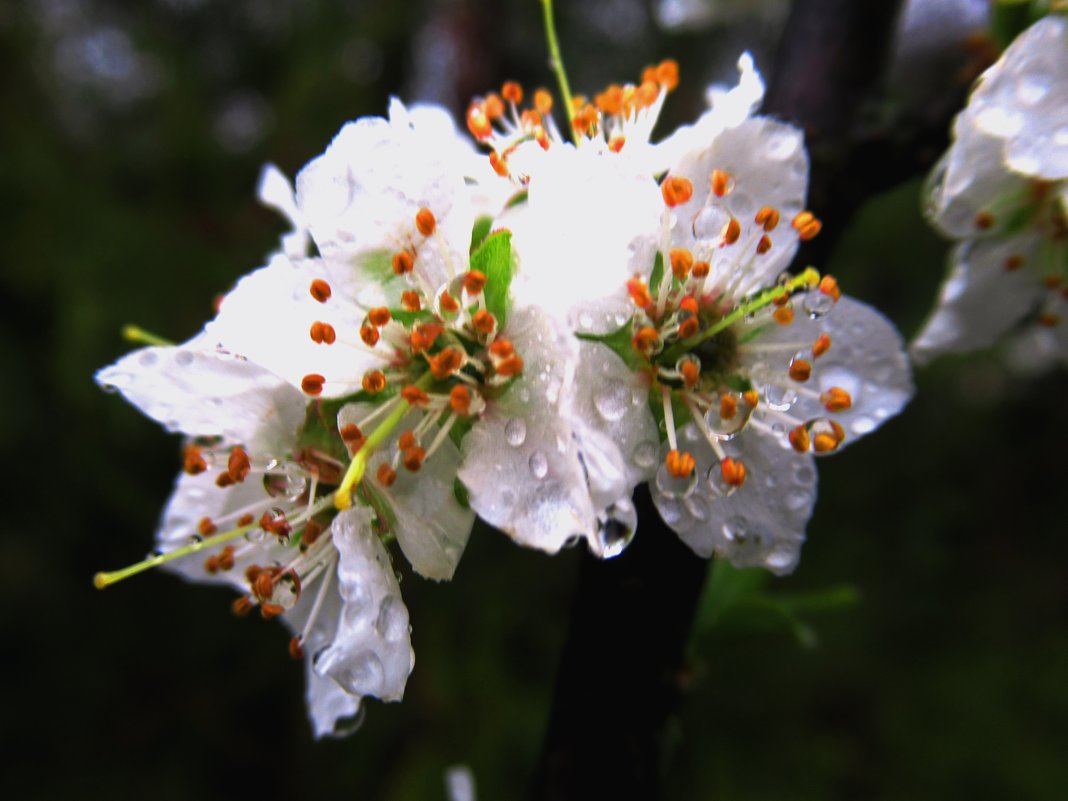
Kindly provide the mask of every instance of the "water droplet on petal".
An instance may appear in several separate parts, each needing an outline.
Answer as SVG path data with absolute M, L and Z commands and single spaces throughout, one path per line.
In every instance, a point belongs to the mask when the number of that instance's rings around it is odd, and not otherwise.
M 612 422 L 620 420 L 625 414 L 628 408 L 631 397 L 630 389 L 624 382 L 617 380 L 610 380 L 595 391 L 593 400 L 597 412 L 607 421 Z
M 778 548 L 767 555 L 765 561 L 768 567 L 775 570 L 783 570 L 789 568 L 795 561 L 795 553 L 786 549 Z
M 770 408 L 777 411 L 788 411 L 798 399 L 798 394 L 793 388 L 770 382 L 764 385 L 763 392 L 764 398 Z
M 795 480 L 799 483 L 809 485 L 815 480 L 815 471 L 808 463 L 799 463 L 794 472 Z
M 147 350 L 138 357 L 138 362 L 141 367 L 153 367 L 158 361 L 158 353 L 155 351 Z
M 175 355 L 174 360 L 175 364 L 180 367 L 185 367 L 191 365 L 194 361 L 194 354 L 185 350 L 181 350 Z
M 722 469 L 719 462 L 716 462 L 706 471 L 705 482 L 707 486 L 714 495 L 721 497 L 727 497 L 731 495 L 739 489 L 737 485 L 728 483 L 724 478 Z
M 280 497 L 295 503 L 304 493 L 308 484 L 306 472 L 297 464 L 290 462 L 281 462 L 273 460 L 267 465 L 263 478 L 263 485 L 266 492 L 272 497 Z
M 375 628 L 379 635 L 388 642 L 397 642 L 408 632 L 409 616 L 406 608 L 400 598 L 394 595 L 388 595 L 383 600 L 380 606 L 378 615 L 375 622 Z
M 707 520 L 709 515 L 708 505 L 700 494 L 695 494 L 683 500 L 685 507 L 688 513 L 695 519 L 702 522 Z
M 1016 83 L 1016 94 L 1018 98 L 1024 105 L 1033 106 L 1041 102 L 1049 92 L 1049 84 L 1047 76 L 1039 74 L 1025 73 L 1019 77 Z
M 816 320 L 825 317 L 833 308 L 835 304 L 833 297 L 819 290 L 813 290 L 805 293 L 802 299 L 802 307 L 811 320 Z
M 594 321 L 592 316 L 588 311 L 584 311 L 579 314 L 578 321 L 579 326 L 581 329 L 588 330 L 593 327 Z
M 535 477 L 540 479 L 545 477 L 548 472 L 548 462 L 545 452 L 538 450 L 531 454 L 528 463 L 530 471 Z
M 792 130 L 784 130 L 773 134 L 765 139 L 762 145 L 762 152 L 767 158 L 777 161 L 785 161 L 796 153 L 801 142 L 799 135 Z
M 855 434 L 862 435 L 869 433 L 876 428 L 876 423 L 871 417 L 861 415 L 857 417 L 851 422 L 850 427 Z
M 369 650 L 361 652 L 347 660 L 340 666 L 333 669 L 330 673 L 331 677 L 344 689 L 352 695 L 380 695 L 384 676 L 384 669 L 381 661 L 377 655 Z
M 597 534 L 598 542 L 602 550 L 602 558 L 611 558 L 619 555 L 632 540 L 636 531 L 637 521 L 637 513 L 630 500 L 624 498 L 615 503 L 606 510 L 604 518 L 599 520 L 599 528 Z
M 784 500 L 785 506 L 791 511 L 797 512 L 805 508 L 809 502 L 811 497 L 810 492 L 800 489 L 792 489 L 785 495 Z
M 680 499 L 689 496 L 697 486 L 698 480 L 696 470 L 691 472 L 688 477 L 682 478 L 675 477 L 669 472 L 665 463 L 661 462 L 655 477 L 656 486 L 660 493 L 670 498 Z
M 507 443 L 515 447 L 519 447 L 524 443 L 526 436 L 526 427 L 525 422 L 520 418 L 516 417 L 511 419 L 506 423 L 504 432 Z
M 633 463 L 639 468 L 644 470 L 653 467 L 656 463 L 659 451 L 657 444 L 647 440 L 637 444 L 633 450 L 631 456 Z
M 723 523 L 722 530 L 725 537 L 732 542 L 745 542 L 746 538 L 749 533 L 749 525 L 747 519 L 741 516 L 734 516 L 729 518 Z

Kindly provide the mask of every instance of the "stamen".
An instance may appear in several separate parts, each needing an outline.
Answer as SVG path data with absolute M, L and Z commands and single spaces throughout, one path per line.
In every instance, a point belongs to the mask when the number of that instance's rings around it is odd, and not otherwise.
M 667 176 L 661 184 L 662 195 L 666 206 L 673 208 L 689 201 L 693 194 L 693 187 L 691 182 L 684 177 L 678 176 Z
M 476 332 L 487 336 L 493 333 L 496 328 L 496 319 L 493 314 L 486 310 L 480 310 L 472 316 L 472 326 Z
M 809 450 L 811 443 L 807 428 L 802 424 L 790 430 L 788 434 L 788 439 L 792 447 L 799 453 L 804 453 Z
M 420 446 L 416 445 L 404 451 L 402 463 L 409 472 L 418 472 L 422 466 L 426 455 L 425 450 Z
M 727 246 L 732 245 L 737 242 L 741 234 L 741 226 L 739 222 L 736 218 L 732 217 L 725 225 L 722 232 L 722 246 Z
M 794 312 L 792 306 L 782 306 L 775 309 L 772 315 L 775 322 L 781 325 L 789 325 L 794 320 Z
M 820 395 L 819 398 L 828 412 L 834 413 L 848 411 L 852 405 L 852 399 L 850 394 L 845 390 L 839 387 L 832 387 Z
M 994 225 L 996 220 L 993 214 L 988 211 L 981 211 L 974 217 L 974 224 L 976 228 L 983 231 L 991 229 Z
M 414 256 L 407 250 L 396 253 L 392 258 L 392 269 L 395 275 L 403 275 L 412 272 L 414 265 Z
M 450 392 L 450 405 L 454 413 L 458 415 L 465 416 L 469 413 L 471 402 L 471 394 L 467 387 L 460 385 L 455 385 Z
M 821 230 L 822 224 L 810 211 L 805 210 L 796 215 L 792 221 L 792 225 L 799 234 L 799 238 L 803 241 L 808 241 L 815 237 Z
M 734 181 L 733 177 L 728 173 L 718 169 L 714 169 L 710 177 L 711 190 L 717 197 L 721 198 L 730 192 L 733 187 Z
M 756 248 L 756 252 L 761 255 L 767 253 L 772 247 L 772 240 L 765 233 L 758 242 Z
M 831 339 L 828 334 L 823 333 L 816 340 L 812 347 L 812 351 L 814 358 L 818 358 L 827 352 L 831 346 Z
M 677 62 L 672 59 L 666 59 L 659 64 L 656 68 L 656 78 L 659 84 L 669 92 L 673 91 L 677 86 L 679 82 L 679 68 Z
M 788 373 L 791 379 L 800 382 L 805 382 L 810 378 L 812 370 L 812 365 L 807 359 L 794 357 L 789 364 Z
M 726 484 L 735 487 L 741 487 L 744 483 L 746 476 L 746 468 L 744 462 L 729 456 L 727 456 L 721 459 L 720 464 L 721 474 Z
M 310 285 L 310 293 L 313 298 L 320 303 L 325 303 L 331 297 L 332 291 L 330 286 L 324 279 L 314 279 Z
M 378 342 L 380 338 L 380 333 L 377 327 L 367 324 L 361 326 L 360 333 L 361 340 L 370 347 L 374 347 Z
M 445 380 L 463 366 L 464 358 L 463 353 L 456 348 L 449 346 L 436 355 L 428 358 L 431 372 L 436 380 Z M 492 321 L 492 315 L 488 315 Z
M 482 272 L 478 270 L 472 269 L 465 274 L 463 280 L 464 291 L 469 295 L 473 297 L 479 295 L 482 291 L 487 281 L 487 276 Z
M 235 447 L 231 452 L 228 459 L 227 473 L 235 483 L 240 483 L 244 481 L 251 469 L 251 465 L 249 457 L 246 451 L 240 447 Z
M 336 340 L 336 332 L 332 325 L 319 321 L 315 321 L 310 328 L 310 338 L 318 344 L 333 344 Z
M 672 271 L 676 279 L 683 282 L 687 278 L 693 265 L 694 259 L 692 254 L 688 249 L 682 248 L 675 248 L 670 251 L 669 257 Z
M 425 407 L 429 404 L 430 398 L 422 388 L 415 384 L 411 384 L 402 389 L 400 395 L 409 405 L 416 406 Z
M 760 209 L 757 213 L 754 220 L 757 224 L 763 227 L 765 231 L 770 233 L 776 228 L 780 219 L 780 214 L 776 209 L 765 206 Z
M 409 311 L 419 311 L 421 308 L 421 302 L 418 292 L 411 290 L 402 292 L 401 301 L 403 307 Z
M 379 467 L 376 474 L 376 477 L 379 483 L 386 487 L 390 487 L 395 483 L 397 475 L 391 466 L 387 463 L 383 462 Z
M 433 234 L 436 228 L 436 216 L 427 208 L 423 207 L 418 210 L 415 217 L 417 230 L 426 238 Z
M 439 307 L 445 314 L 454 314 L 460 310 L 460 302 L 446 289 L 443 289 L 438 298 Z
M 383 390 L 386 386 L 386 378 L 383 372 L 379 370 L 373 370 L 366 373 L 363 377 L 362 382 L 362 386 L 365 391 L 371 394 L 375 394 Z
M 368 319 L 371 324 L 380 328 L 386 325 L 391 319 L 391 314 L 388 308 L 384 307 L 378 307 L 371 309 L 368 313 Z
M 304 393 L 313 397 L 318 397 L 322 392 L 326 378 L 320 374 L 309 374 L 304 376 L 301 382 L 301 387 Z
M 675 478 L 683 479 L 689 477 L 693 472 L 696 466 L 696 461 L 692 454 L 673 449 L 668 452 L 665 458 L 665 465 L 670 475 Z
M 635 305 L 642 309 L 648 309 L 653 303 L 648 287 L 644 280 L 638 277 L 633 277 L 627 281 L 627 288 L 631 298 Z
M 417 324 L 413 329 L 410 336 L 410 343 L 412 351 L 417 354 L 430 349 L 444 330 L 441 325 L 434 323 Z
M 518 82 L 512 81 L 506 81 L 501 88 L 501 96 L 510 103 L 517 106 L 522 102 L 523 96 L 523 91 L 521 86 Z
M 183 471 L 189 475 L 197 475 L 207 470 L 207 463 L 200 448 L 194 445 L 190 445 L 185 448 L 183 455 Z
M 244 596 L 235 600 L 231 606 L 231 610 L 234 615 L 240 617 L 245 617 L 249 615 L 255 606 L 254 602 L 249 596 Z
M 1008 256 L 1004 263 L 1004 269 L 1011 272 L 1020 269 L 1024 264 L 1024 259 L 1021 255 L 1016 254 Z

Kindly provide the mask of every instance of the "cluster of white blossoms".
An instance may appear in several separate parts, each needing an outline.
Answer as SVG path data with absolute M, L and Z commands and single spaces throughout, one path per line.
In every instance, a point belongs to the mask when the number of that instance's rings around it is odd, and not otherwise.
M 552 553 L 581 540 L 600 558 L 620 554 L 640 526 L 631 499 L 636 485 L 649 481 L 661 516 L 696 553 L 785 574 L 794 568 L 816 495 L 814 457 L 834 452 L 898 412 L 913 392 L 902 341 L 889 322 L 812 268 L 786 273 L 800 241 L 818 234 L 820 222 L 804 208 L 809 163 L 799 130 L 753 113 L 764 87 L 746 55 L 737 87 L 709 90 L 710 111 L 657 145 L 649 141 L 660 108 L 678 80 L 673 61 L 648 69 L 640 82 L 571 101 L 572 144 L 553 125 L 551 94 L 539 89 L 528 109 L 514 82 L 472 104 L 466 120 L 482 152 L 439 109 L 391 104 L 389 119 L 367 118 L 345 125 L 326 151 L 298 173 L 295 192 L 273 167 L 265 171 L 260 197 L 287 215 L 294 227 L 268 265 L 240 280 L 200 335 L 183 345 L 140 349 L 98 373 L 97 381 L 186 439 L 182 473 L 162 519 L 156 556 L 122 571 L 97 575 L 101 587 L 154 565 L 169 564 L 190 578 L 229 582 L 241 591 L 234 611 L 283 618 L 293 633 L 289 651 L 307 661 L 309 709 L 317 735 L 342 731 L 366 696 L 398 700 L 414 663 L 409 624 L 387 545 L 395 544 L 417 573 L 437 581 L 452 578 L 476 514 L 524 545 Z
M 918 361 L 943 353 L 967 351 L 988 346 L 1022 325 L 1027 339 L 1047 356 L 1068 364 L 1068 17 L 1049 15 L 1021 34 L 978 82 L 967 105 L 954 122 L 954 142 L 932 175 L 927 213 L 941 232 L 958 241 L 951 255 L 951 270 L 934 313 L 910 348 Z

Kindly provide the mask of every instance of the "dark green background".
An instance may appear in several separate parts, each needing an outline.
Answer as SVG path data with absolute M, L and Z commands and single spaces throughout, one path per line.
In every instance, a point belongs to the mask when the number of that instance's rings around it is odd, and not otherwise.
M 536 764 L 577 562 L 574 551 L 552 558 L 515 548 L 499 534 L 477 529 L 454 582 L 436 586 L 408 573 L 402 587 L 413 621 L 417 664 L 402 705 L 371 704 L 363 730 L 346 741 L 313 743 L 304 717 L 302 667 L 288 659 L 280 626 L 230 616 L 228 592 L 186 585 L 166 574 L 145 575 L 103 594 L 91 589 L 92 573 L 141 558 L 178 466 L 179 441 L 91 383 L 91 372 L 125 352 L 119 329 L 130 321 L 177 340 L 192 335 L 211 313 L 214 296 L 264 259 L 284 226 L 252 197 L 260 164 L 272 159 L 290 174 L 322 150 L 345 119 L 384 112 L 389 94 L 433 90 L 428 74 L 460 112 L 465 96 L 514 78 L 548 84 L 537 3 L 278 3 L 269 15 L 258 2 L 14 2 L 0 9 L 0 182 L 3 319 L 0 433 L 6 467 L 0 564 L 5 612 L 2 638 L 4 793 L 11 799 L 443 798 L 442 771 L 460 761 L 473 767 L 483 800 L 522 798 Z M 668 798 L 749 801 L 793 799 L 1063 799 L 1068 793 L 1068 663 L 1065 498 L 1068 381 L 1063 371 L 1027 381 L 1006 370 L 997 352 L 942 361 L 918 374 L 918 398 L 871 439 L 821 463 L 820 497 L 800 568 L 769 591 L 786 595 L 849 583 L 861 598 L 853 609 L 808 618 L 819 634 L 819 647 L 805 650 L 783 630 L 737 614 L 696 640 L 668 778 Z M 644 64 L 672 54 L 681 60 L 684 85 L 666 113 L 675 122 L 696 115 L 707 80 L 726 77 L 742 45 L 753 47 L 766 68 L 776 29 L 753 22 L 741 38 L 727 31 L 668 35 L 640 16 L 643 3 L 562 3 L 563 44 L 577 92 L 636 77 Z M 910 336 L 924 317 L 941 277 L 945 247 L 919 219 L 916 179 L 870 205 L 838 243 L 830 266 L 847 291 L 880 307 Z M 154 66 L 99 63 L 99 47 L 123 54 L 110 30 Z M 450 40 L 457 46 L 438 73 L 420 66 Z M 244 139 L 238 125 L 242 107 L 266 122 Z

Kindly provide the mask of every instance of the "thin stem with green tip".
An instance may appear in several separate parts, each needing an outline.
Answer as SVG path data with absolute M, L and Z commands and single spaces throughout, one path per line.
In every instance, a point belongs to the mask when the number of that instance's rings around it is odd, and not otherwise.
M 577 145 L 577 136 L 574 126 L 574 112 L 571 92 L 559 48 L 555 26 L 552 0 L 541 0 L 546 36 L 550 54 L 550 65 L 556 76 L 566 113 L 570 136 Z

